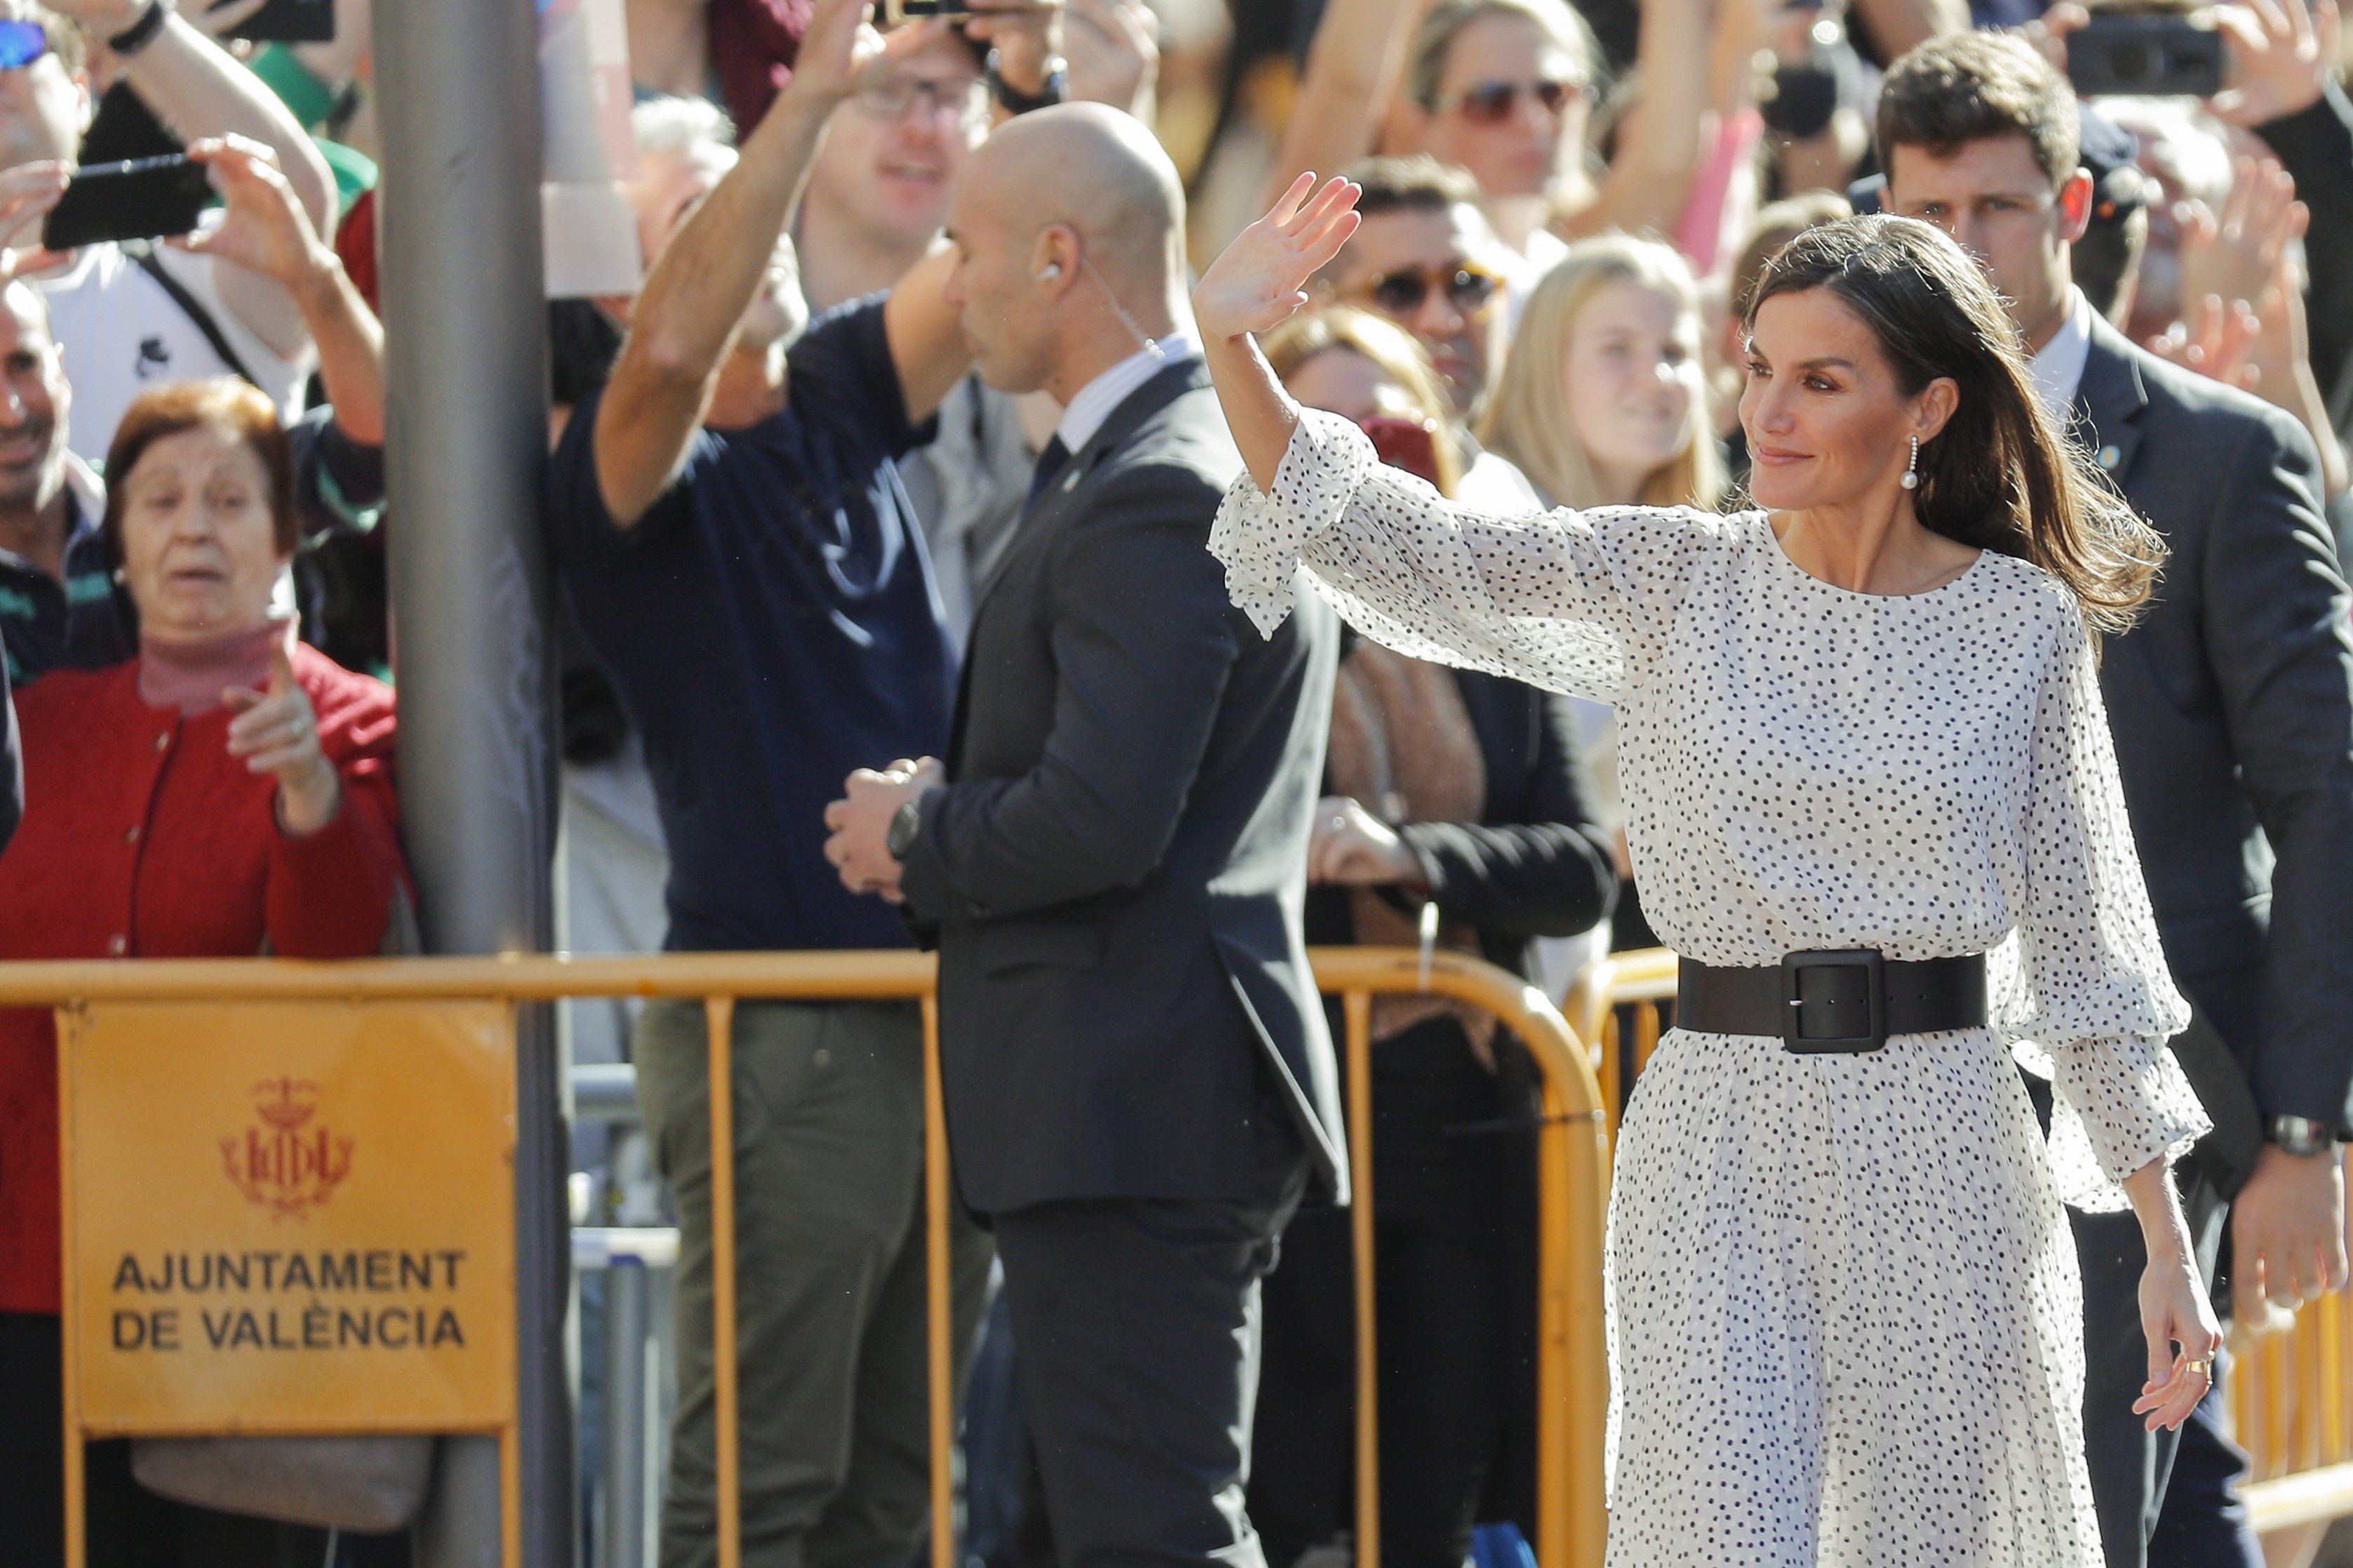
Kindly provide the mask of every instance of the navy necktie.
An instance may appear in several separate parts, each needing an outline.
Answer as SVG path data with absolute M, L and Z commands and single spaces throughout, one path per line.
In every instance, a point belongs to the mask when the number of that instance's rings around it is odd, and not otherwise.
M 1039 457 L 1028 497 L 1028 503 L 1034 504 L 1040 494 L 1069 462 L 1071 453 L 1058 433 L 1050 441 Z

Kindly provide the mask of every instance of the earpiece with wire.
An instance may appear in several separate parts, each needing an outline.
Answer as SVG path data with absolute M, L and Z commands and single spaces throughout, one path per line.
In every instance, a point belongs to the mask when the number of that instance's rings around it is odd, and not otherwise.
M 1165 362 L 1167 354 L 1158 342 L 1145 334 L 1123 305 L 1109 283 L 1082 250 L 1078 258 L 1080 266 L 1101 286 L 1110 308 L 1127 331 L 1154 360 Z M 1040 281 L 1057 280 L 1063 273 L 1060 263 L 1049 261 L 1036 275 Z
M 1166 363 L 1167 355 L 1160 343 L 1145 333 L 1117 297 L 1116 292 L 1082 251 L 1079 257 L 1080 265 L 1094 279 L 1103 292 L 1109 307 L 1128 332 L 1155 361 Z

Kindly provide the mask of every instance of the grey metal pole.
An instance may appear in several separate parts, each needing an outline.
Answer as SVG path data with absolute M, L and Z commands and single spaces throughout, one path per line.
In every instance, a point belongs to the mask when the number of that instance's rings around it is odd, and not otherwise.
M 420 921 L 430 952 L 476 953 L 545 950 L 550 939 L 555 771 L 548 573 L 536 515 L 547 406 L 540 200 L 542 136 L 533 0 L 377 0 L 373 38 L 384 161 L 379 222 L 388 367 L 389 561 L 401 721 L 398 760 L 406 848 L 420 888 Z M 565 1189 L 568 1149 L 557 1046 L 549 1009 L 534 1006 L 521 1016 L 516 1196 L 523 1561 L 531 1568 L 574 1568 L 573 1438 L 565 1357 L 570 1264 Z M 457 1440 L 440 1470 L 453 1483 L 420 1538 L 426 1568 L 453 1568 L 498 1539 L 495 1490 L 483 1515 L 480 1441 Z
M 597 1568 L 644 1568 L 651 1560 L 648 1551 L 651 1460 L 648 1440 L 650 1289 L 647 1266 L 638 1257 L 616 1255 L 604 1276 L 605 1322 L 604 1457 Z

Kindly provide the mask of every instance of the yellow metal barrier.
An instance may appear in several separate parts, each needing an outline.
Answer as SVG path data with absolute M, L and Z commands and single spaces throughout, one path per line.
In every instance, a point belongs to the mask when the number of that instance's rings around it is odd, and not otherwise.
M 1335 948 L 1311 952 L 1319 987 L 1343 996 L 1348 1085 L 1358 1334 L 1358 1465 L 1356 1562 L 1366 1568 L 1378 1565 L 1377 1412 L 1374 1321 L 1369 1016 L 1371 994 L 1430 991 L 1484 1008 L 1526 1043 L 1543 1075 L 1543 1118 L 1539 1143 L 1539 1310 L 1536 1557 L 1542 1567 L 1599 1568 L 1606 1541 L 1603 1443 L 1608 1395 L 1601 1268 L 1609 1155 L 1604 1104 L 1587 1056 L 1541 991 L 1494 967 L 1462 956 L 1435 953 L 1426 963 L 1414 949 Z
M 1634 1079 L 1648 1063 L 1664 1031 L 1664 1006 L 1677 995 L 1676 955 L 1663 948 L 1616 953 L 1588 965 L 1576 978 L 1563 1008 L 1580 1039 L 1591 1043 L 1592 1059 L 1613 1142 Z M 1630 1052 L 1621 1036 L 1620 1010 L 1630 1008 L 1635 1018 Z
M 2254 1527 L 2260 1534 L 2295 1529 L 2353 1514 L 2353 1314 L 2342 1294 L 2330 1294 L 2296 1312 L 2292 1328 L 2258 1334 L 2234 1323 L 2231 1331 L 2232 1363 L 2228 1397 L 2235 1436 L 2253 1461 L 2245 1496 Z M 1675 956 L 1663 949 L 1616 954 L 1588 967 L 1573 988 L 1565 1009 L 1582 1039 L 1596 1042 L 1595 1068 L 1613 1138 L 1632 1079 L 1647 1063 L 1662 1032 L 1662 1005 L 1676 995 Z M 1620 1037 L 1619 1009 L 1632 1007 L 1636 1025 L 1630 1052 Z
M 2253 1470 L 2244 1496 L 2258 1532 L 2288 1531 L 2353 1514 L 2353 1314 L 2340 1292 L 2307 1304 L 2295 1314 L 2292 1327 L 2260 1333 L 2233 1323 L 2231 1337 L 2232 1365 L 2228 1394 L 2235 1436 L 2250 1454 Z
M 916 952 L 691 953 L 591 958 L 525 955 L 307 963 L 276 959 L 0 963 L 0 1005 L 48 1005 L 69 1011 L 90 1003 L 493 1000 L 509 1004 L 603 994 L 702 1000 L 709 1022 L 712 1174 L 715 1413 L 719 1447 L 719 1558 L 723 1568 L 741 1564 L 731 1026 L 737 998 L 812 1001 L 913 999 L 923 1006 L 925 1060 L 927 1249 L 930 1280 L 930 1398 L 934 1520 L 952 1520 L 953 1398 L 947 1219 L 950 1196 L 932 958 Z M 1382 993 L 1433 992 L 1490 1011 L 1526 1043 L 1543 1076 L 1539 1153 L 1538 1562 L 1546 1568 L 1599 1568 L 1606 1535 L 1602 1450 L 1607 1394 L 1600 1268 L 1612 1100 L 1606 1102 L 1584 1050 L 1540 992 L 1501 970 L 1461 955 L 1345 947 L 1312 952 L 1319 986 L 1343 996 L 1356 1213 L 1358 1349 L 1358 1563 L 1378 1568 L 1377 1405 L 1371 1215 L 1370 996 Z M 504 1560 L 520 1561 L 518 1477 L 511 1440 L 502 1471 Z M 83 1523 L 77 1487 L 69 1498 L 69 1568 L 81 1568 Z M 934 1568 L 955 1568 L 952 1530 L 934 1531 Z M 84 1435 L 69 1383 L 68 1449 L 77 1455 Z M 61 1052 L 71 1049 L 70 1027 L 60 1027 Z

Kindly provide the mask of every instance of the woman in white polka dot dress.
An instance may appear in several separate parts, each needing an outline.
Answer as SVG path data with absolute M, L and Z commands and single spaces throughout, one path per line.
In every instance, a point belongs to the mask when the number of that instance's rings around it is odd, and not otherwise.
M 1236 602 L 1268 629 L 1288 614 L 1300 577 L 1388 647 L 1617 703 L 1632 853 L 1650 918 L 1686 962 L 1683 1020 L 1739 1026 L 1672 1031 L 1640 1079 L 1620 1141 L 1610 1215 L 1611 1568 L 1684 1564 L 2097 1568 L 2102 1557 L 2080 1440 L 2083 1363 L 2076 1264 L 2061 1202 L 2137 1210 L 2147 1244 L 2146 1420 L 2176 1426 L 2203 1394 L 2219 1342 L 2167 1167 L 2208 1125 L 2164 1043 L 2188 1018 L 2165 967 L 2126 823 L 2094 671 L 2094 630 L 2120 628 L 2147 595 L 2162 545 L 2095 478 L 2042 415 L 2009 321 L 1973 264 L 1927 225 L 1873 217 L 1817 228 L 1786 250 L 1759 289 L 1744 409 L 1758 510 L 1728 517 L 1637 507 L 1505 521 L 1468 514 L 1378 460 L 1355 427 L 1289 403 L 1251 342 L 1304 301 L 1301 288 L 1355 227 L 1352 188 L 1304 178 L 1204 275 L 1194 300 L 1211 368 L 1250 471 L 1230 490 L 1212 538 Z M 2054 1081 L 2056 1109 L 2047 1146 L 2012 1057 Z M 1785 955 L 1874 949 L 1794 974 Z

